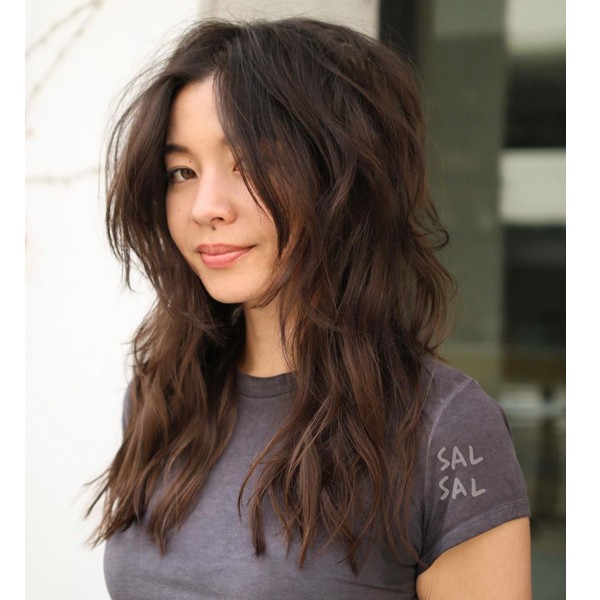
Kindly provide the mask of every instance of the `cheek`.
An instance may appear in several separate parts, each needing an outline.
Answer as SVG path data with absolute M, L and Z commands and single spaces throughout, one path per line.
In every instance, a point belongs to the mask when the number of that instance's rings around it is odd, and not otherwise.
M 167 200 L 166 205 L 166 216 L 168 229 L 171 236 L 179 248 L 182 238 L 184 229 L 183 214 L 180 208 L 173 206 L 173 203 Z

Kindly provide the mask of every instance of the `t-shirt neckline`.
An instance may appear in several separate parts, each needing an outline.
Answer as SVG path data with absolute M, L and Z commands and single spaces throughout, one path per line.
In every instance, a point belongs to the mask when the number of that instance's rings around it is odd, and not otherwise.
M 295 384 L 295 375 L 292 371 L 268 377 L 258 377 L 244 373 L 238 370 L 236 382 L 238 394 L 248 397 L 257 398 L 265 398 L 283 395 L 292 391 Z

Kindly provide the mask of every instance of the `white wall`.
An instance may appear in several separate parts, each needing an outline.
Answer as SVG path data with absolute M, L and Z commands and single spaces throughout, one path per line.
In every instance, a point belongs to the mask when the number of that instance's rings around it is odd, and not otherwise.
M 26 95 L 26 295 L 26 462 L 26 546 L 27 598 L 53 600 L 107 599 L 102 570 L 102 549 L 88 550 L 84 544 L 92 526 L 81 519 L 89 495 L 82 494 L 82 484 L 102 472 L 119 444 L 121 400 L 126 380 L 126 344 L 151 300 L 148 292 L 134 295 L 119 288 L 120 270 L 108 249 L 103 228 L 103 203 L 99 180 L 100 153 L 111 108 L 122 86 L 147 63 L 150 55 L 192 18 L 200 14 L 200 0 L 27 0 L 26 59 L 27 78 Z M 301 14 L 344 21 L 374 35 L 377 26 L 377 0 L 317 2 L 219 2 L 204 0 L 204 14 L 233 18 L 266 17 Z
M 124 84 L 138 70 L 174 26 L 198 14 L 199 0 L 103 0 L 92 3 L 64 0 L 27 1 L 26 49 L 39 40 L 47 40 L 31 50 L 26 59 L 27 76 L 26 155 L 27 188 L 26 193 L 26 415 L 27 419 L 26 456 L 26 546 L 27 598 L 42 600 L 107 599 L 102 570 L 102 549 L 90 551 L 83 545 L 92 525 L 81 518 L 88 496 L 82 496 L 82 484 L 101 473 L 116 450 L 120 434 L 120 407 L 125 380 L 126 343 L 146 308 L 148 295 L 125 293 L 119 288 L 120 270 L 105 241 L 98 175 L 100 157 L 110 106 Z M 67 21 L 46 37 L 47 31 L 67 17 Z M 83 5 L 88 7 L 68 19 L 74 8 Z M 83 26 L 81 35 L 74 35 Z

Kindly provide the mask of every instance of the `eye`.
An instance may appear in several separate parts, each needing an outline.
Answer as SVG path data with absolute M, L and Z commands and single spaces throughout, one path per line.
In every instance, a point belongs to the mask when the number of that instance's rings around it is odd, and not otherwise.
M 169 183 L 174 184 L 181 183 L 187 180 L 192 179 L 196 176 L 195 172 L 189 168 L 176 168 L 168 171 L 168 177 Z

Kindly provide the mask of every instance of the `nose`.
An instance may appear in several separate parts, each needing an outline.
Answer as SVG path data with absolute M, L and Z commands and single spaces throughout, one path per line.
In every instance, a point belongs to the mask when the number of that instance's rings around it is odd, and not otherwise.
M 228 183 L 218 172 L 209 173 L 205 172 L 198 180 L 196 191 L 192 206 L 191 213 L 192 218 L 197 224 L 213 226 L 220 224 L 231 223 L 235 218 L 235 209 L 232 200 Z

